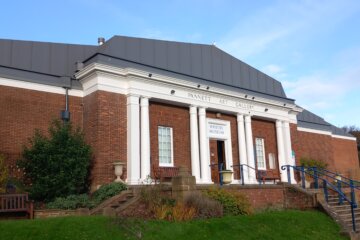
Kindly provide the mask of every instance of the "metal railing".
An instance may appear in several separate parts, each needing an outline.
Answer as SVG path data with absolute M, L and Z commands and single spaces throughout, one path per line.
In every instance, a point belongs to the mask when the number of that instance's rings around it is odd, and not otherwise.
M 294 166 L 288 165 L 281 166 L 281 170 L 287 170 L 288 183 L 291 184 L 290 169 L 292 168 L 296 171 L 300 172 L 301 182 L 302 187 L 305 188 L 305 176 L 308 175 L 314 179 L 314 188 L 317 189 L 319 188 L 319 180 L 322 180 L 322 186 L 324 193 L 325 200 L 328 204 L 329 200 L 328 188 L 334 191 L 338 194 L 339 200 L 339 205 L 342 205 L 344 202 L 344 200 L 349 203 L 351 208 L 352 224 L 353 231 L 356 232 L 356 222 L 355 217 L 354 210 L 357 206 L 354 189 L 360 189 L 359 187 L 354 185 L 354 182 L 359 182 L 353 180 L 349 178 L 344 177 L 338 174 L 325 169 L 319 169 L 315 167 Z M 342 191 L 343 185 L 350 188 L 350 198 Z M 330 182 L 329 179 L 334 180 L 336 185 Z M 341 180 L 345 179 L 346 181 Z
M 266 174 L 266 172 L 262 170 L 259 170 L 253 167 L 246 164 L 237 164 L 235 165 L 230 166 L 233 167 L 239 167 L 241 182 L 242 185 L 245 185 L 244 178 L 244 166 L 255 171 L 259 185 L 261 185 L 261 180 Z M 265 184 L 264 181 L 263 184 Z

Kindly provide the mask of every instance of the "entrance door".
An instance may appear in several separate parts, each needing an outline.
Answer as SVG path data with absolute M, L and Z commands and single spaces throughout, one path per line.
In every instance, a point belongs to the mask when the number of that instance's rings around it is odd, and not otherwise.
M 224 141 L 218 140 L 210 140 L 210 152 L 211 172 L 211 177 L 213 182 L 216 183 L 220 183 L 219 170 L 222 166 L 222 169 L 226 169 L 225 160 L 225 148 Z

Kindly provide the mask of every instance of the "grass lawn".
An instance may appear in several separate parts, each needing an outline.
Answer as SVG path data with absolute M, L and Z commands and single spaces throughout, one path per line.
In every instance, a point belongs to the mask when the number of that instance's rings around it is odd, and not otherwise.
M 78 240 L 91 239 L 137 239 L 135 233 L 142 232 L 142 239 L 183 239 L 187 240 L 200 239 L 228 239 L 302 239 L 347 239 L 339 235 L 339 226 L 323 213 L 315 211 L 280 211 L 276 212 L 266 212 L 248 216 L 228 217 L 206 220 L 196 220 L 188 222 L 179 223 L 159 221 L 145 221 L 138 220 L 134 221 L 116 220 L 100 216 L 82 217 L 71 217 L 31 220 L 22 220 L 0 221 L 0 240 L 16 239 L 18 240 L 35 239 L 48 240 L 67 239 L 74 239 Z

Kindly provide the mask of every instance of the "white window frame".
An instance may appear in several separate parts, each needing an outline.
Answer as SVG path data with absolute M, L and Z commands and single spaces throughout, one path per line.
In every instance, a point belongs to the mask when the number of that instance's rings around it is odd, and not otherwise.
M 268 169 L 266 167 L 265 146 L 265 142 L 264 138 L 256 137 L 255 140 L 255 146 L 256 156 L 256 160 L 257 168 L 260 170 L 264 170 Z M 259 167 L 259 157 L 257 153 L 258 151 L 258 145 L 256 143 L 259 138 L 262 142 L 262 149 L 261 149 L 263 153 L 263 157 L 264 167 Z
M 170 151 L 171 157 L 170 155 L 171 162 L 169 163 L 161 163 L 160 158 L 160 142 L 158 141 L 158 158 L 159 166 L 162 167 L 173 167 L 174 165 L 173 148 L 173 129 L 172 127 L 164 126 L 158 126 L 158 138 L 159 140 L 159 128 L 169 128 L 170 130 Z

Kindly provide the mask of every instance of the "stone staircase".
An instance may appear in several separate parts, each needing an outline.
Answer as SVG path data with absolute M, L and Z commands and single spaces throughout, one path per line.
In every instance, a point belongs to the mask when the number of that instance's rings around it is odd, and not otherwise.
M 124 191 L 123 191 L 119 194 L 103 202 L 98 206 L 90 211 L 90 215 L 99 215 L 114 216 L 118 215 L 118 213 L 125 209 L 132 204 L 136 202 L 139 198 L 138 194 L 133 190 L 126 190 Z
M 335 195 L 329 195 L 328 198 L 328 203 L 326 204 L 328 209 L 335 220 L 336 220 L 341 224 L 344 229 L 351 232 L 353 230 L 352 227 L 352 222 L 351 207 L 349 203 L 345 199 L 341 205 L 339 203 L 339 198 L 337 194 Z M 357 233 L 360 229 L 360 209 L 359 207 L 354 209 L 354 213 L 356 226 Z

